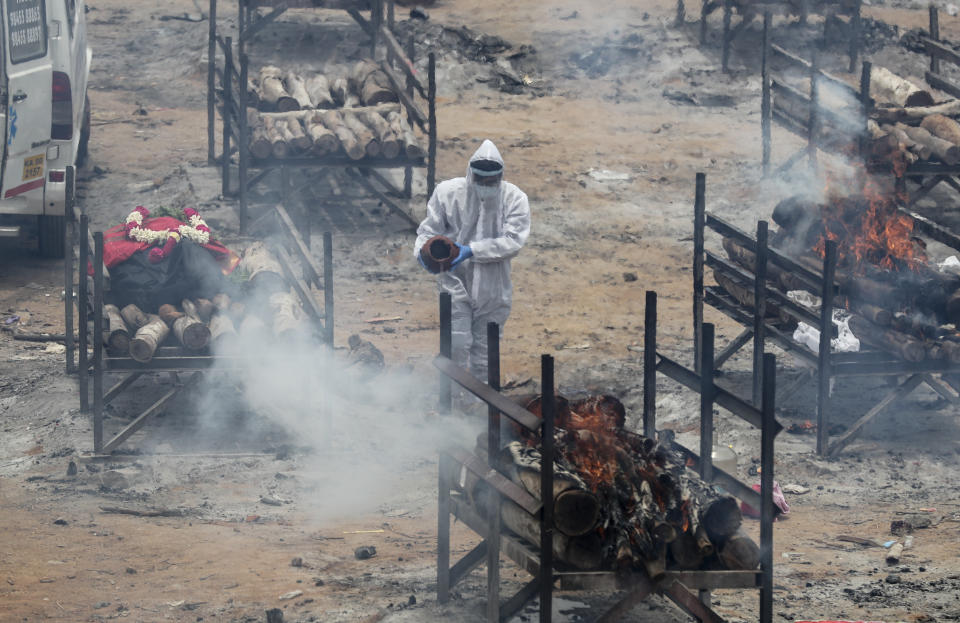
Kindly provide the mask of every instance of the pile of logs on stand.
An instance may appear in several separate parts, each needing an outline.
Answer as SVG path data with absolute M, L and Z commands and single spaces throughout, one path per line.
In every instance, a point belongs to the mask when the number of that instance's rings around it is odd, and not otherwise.
M 685 466 L 684 458 L 653 440 L 623 430 L 625 408 L 615 397 L 598 396 L 572 402 L 558 395 L 554 489 L 554 553 L 557 559 L 575 568 L 585 570 L 644 570 L 653 578 L 661 577 L 666 569 L 757 569 L 760 559 L 759 547 L 741 528 L 742 517 L 738 501 L 699 479 L 698 475 Z M 498 456 L 499 470 L 539 500 L 541 459 L 539 439 L 527 437 L 508 443 Z M 505 498 L 501 506 L 501 524 L 533 545 L 539 546 L 540 520 Z M 450 476 L 481 514 L 488 517 L 493 493 L 487 484 L 466 471 L 463 481 L 459 472 Z M 516 398 L 531 412 L 540 416 L 540 396 Z M 485 454 L 484 437 L 480 438 L 479 451 Z
M 870 140 L 868 163 L 876 167 L 886 164 L 891 165 L 897 173 L 902 173 L 906 166 L 919 161 L 930 161 L 953 165 L 960 163 L 960 124 L 956 120 L 960 115 L 960 100 L 952 99 L 937 103 L 931 92 L 881 67 L 874 67 L 871 71 L 871 87 L 870 94 L 874 101 L 867 124 Z
M 895 211 L 874 213 L 869 206 L 878 207 L 878 203 L 863 197 L 837 198 L 832 205 L 819 205 L 797 196 L 780 202 L 774 210 L 773 219 L 781 228 L 771 235 L 771 245 L 788 254 L 793 259 L 819 275 L 823 270 L 823 258 L 815 251 L 827 230 L 837 236 L 839 255 L 835 278 L 841 296 L 836 300 L 850 312 L 849 326 L 856 337 L 871 347 L 891 353 L 907 361 L 942 360 L 960 364 L 960 334 L 956 323 L 960 322 L 960 276 L 941 272 L 927 262 L 923 241 L 911 235 L 912 221 L 906 216 Z M 905 241 L 913 247 L 908 258 L 887 257 L 882 249 L 875 249 L 858 259 L 851 249 L 853 242 L 851 234 L 877 223 L 885 225 L 896 223 L 903 227 Z M 819 297 L 820 292 L 772 262 L 767 263 L 767 284 L 784 291 L 805 290 Z M 722 245 L 730 260 L 755 274 L 755 254 L 733 238 L 724 238 Z M 753 308 L 754 289 L 737 283 L 714 271 L 718 284 L 746 308 Z M 791 321 L 774 305 L 767 303 L 767 316 L 782 320 L 788 327 Z M 882 232 L 878 232 L 877 239 L 883 239 Z
M 234 300 L 226 293 L 219 293 L 211 298 L 186 298 L 179 302 L 160 305 L 158 309 L 143 311 L 132 303 L 120 309 L 114 304 L 104 305 L 105 325 L 103 339 L 110 356 L 128 356 L 139 362 L 146 363 L 152 359 L 160 346 L 172 341 L 190 351 L 202 352 L 235 346 L 242 340 L 254 342 L 262 339 L 300 341 L 311 337 L 312 328 L 296 296 L 292 294 L 278 262 L 262 242 L 256 242 L 245 251 L 238 269 L 248 276 L 241 300 Z
M 284 72 L 273 65 L 261 68 L 259 79 L 248 84 L 250 107 L 247 111 L 247 122 L 250 129 L 250 153 L 258 159 L 306 156 L 315 157 L 343 153 L 353 160 L 378 157 L 392 159 L 402 155 L 412 159 L 424 157 L 425 151 L 407 119 L 386 74 L 378 65 L 370 61 L 359 61 L 347 77 L 331 79 L 321 73 L 304 78 L 293 72 Z

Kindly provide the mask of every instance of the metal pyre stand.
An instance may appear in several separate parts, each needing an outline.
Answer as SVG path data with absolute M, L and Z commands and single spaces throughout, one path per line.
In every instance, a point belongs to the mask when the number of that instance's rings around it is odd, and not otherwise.
M 700 376 L 656 352 L 656 293 L 647 292 L 644 343 L 644 435 L 654 438 L 656 377 L 658 371 L 701 394 L 701 447 L 699 455 L 662 435 L 661 440 L 683 455 L 705 481 L 720 485 L 736 497 L 761 510 L 761 565 L 759 570 L 732 571 L 666 571 L 663 576 L 652 580 L 644 571 L 578 571 L 553 558 L 553 530 L 554 427 L 556 412 L 553 357 L 541 356 L 542 420 L 500 393 L 499 329 L 495 323 L 488 324 L 489 380 L 485 385 L 450 360 L 450 295 L 441 295 L 441 352 L 434 364 L 447 377 L 441 386 L 440 410 L 448 412 L 453 381 L 488 405 L 487 455 L 452 447 L 440 454 L 438 512 L 438 602 L 447 603 L 452 587 L 483 562 L 487 565 L 487 622 L 504 622 L 531 600 L 539 596 L 541 623 L 552 621 L 552 598 L 554 590 L 627 591 L 619 600 L 596 620 L 602 622 L 616 621 L 653 593 L 664 595 L 702 623 L 724 621 L 710 606 L 711 589 L 760 589 L 759 622 L 770 623 L 772 619 L 774 505 L 772 499 L 774 458 L 774 438 L 781 428 L 774 419 L 774 357 L 768 354 L 763 361 L 767 371 L 760 410 L 715 385 L 711 374 Z M 711 442 L 714 405 L 726 408 L 761 429 L 761 493 L 712 465 Z M 496 449 L 500 449 L 500 415 L 541 438 L 542 467 L 539 500 L 498 471 Z M 452 475 L 470 473 L 487 484 L 494 493 L 493 509 L 498 509 L 505 498 L 540 522 L 540 545 L 539 549 L 501 528 L 499 511 L 482 514 L 458 491 Z M 534 577 L 507 601 L 501 603 L 499 566 L 501 552 Z M 450 567 L 450 515 L 484 538 L 477 546 Z M 705 323 L 703 343 L 712 363 L 713 326 Z
M 145 425 L 150 418 L 157 414 L 180 392 L 197 384 L 202 378 L 204 370 L 214 367 L 218 370 L 236 370 L 250 363 L 243 358 L 213 355 L 209 350 L 190 351 L 178 346 L 160 346 L 150 362 L 139 362 L 127 355 L 108 355 L 104 346 L 104 294 L 108 287 L 104 276 L 103 249 L 103 232 L 97 232 L 90 236 L 88 217 L 84 214 L 80 220 L 79 244 L 78 319 L 79 342 L 78 347 L 79 397 L 81 412 L 89 412 L 91 408 L 90 381 L 92 375 L 93 450 L 96 455 L 108 455 Z M 326 345 L 332 350 L 334 325 L 332 255 L 332 236 L 328 231 L 324 235 L 324 262 L 321 270 L 281 206 L 276 206 L 277 217 L 286 236 L 289 252 L 280 246 L 275 246 L 274 251 L 287 280 L 291 284 L 308 316 Z M 146 373 L 170 373 L 175 386 L 142 412 L 108 441 L 104 442 L 103 412 L 105 407 Z M 65 291 L 67 302 L 73 298 L 73 279 L 72 252 L 66 254 Z M 104 381 L 108 373 L 119 373 L 122 379 L 105 392 Z M 324 290 L 324 306 L 320 308 L 312 294 L 310 284 Z M 289 253 L 297 257 L 304 276 L 297 275 Z M 67 306 L 67 327 L 73 324 L 72 306 Z M 88 265 L 93 269 L 92 281 L 87 274 Z M 68 350 L 67 362 L 73 361 L 73 353 Z M 191 373 L 186 380 L 181 379 L 180 374 Z M 90 347 L 94 350 L 92 358 L 87 354 Z

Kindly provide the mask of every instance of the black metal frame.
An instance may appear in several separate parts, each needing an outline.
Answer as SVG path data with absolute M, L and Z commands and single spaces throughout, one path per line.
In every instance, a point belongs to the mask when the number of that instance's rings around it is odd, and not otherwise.
M 80 264 L 77 298 L 79 343 L 78 347 L 79 397 L 81 412 L 90 413 L 91 399 L 89 382 L 92 375 L 93 452 L 97 455 L 108 455 L 128 438 L 140 429 L 176 395 L 199 381 L 204 371 L 216 365 L 218 370 L 238 369 L 248 364 L 243 358 L 211 355 L 208 351 L 188 351 L 180 347 L 162 346 L 148 363 L 139 362 L 130 357 L 107 354 L 103 342 L 103 316 L 104 294 L 108 287 L 105 282 L 103 256 L 103 231 L 90 234 L 88 217 L 84 214 L 80 218 L 79 249 Z M 287 250 L 278 245 L 273 249 L 286 278 L 298 296 L 307 315 L 323 337 L 323 343 L 332 350 L 334 335 L 332 236 L 330 232 L 324 232 L 324 263 L 320 269 L 283 207 L 278 205 L 274 208 L 276 217 L 290 250 L 300 261 L 303 277 L 296 273 Z M 103 436 L 103 408 L 146 373 L 170 373 L 175 385 L 105 444 Z M 68 301 L 73 297 L 72 261 L 69 269 L 65 269 L 65 294 Z M 108 390 L 104 392 L 104 377 L 109 372 L 121 373 L 122 378 Z M 324 307 L 317 305 L 310 288 L 310 284 L 324 290 Z M 92 280 L 87 278 L 86 267 L 91 259 L 94 272 Z M 73 324 L 72 306 L 67 306 L 67 327 Z M 93 343 L 93 358 L 88 358 L 88 346 Z M 192 373 L 186 381 L 181 380 L 179 374 Z M 88 316 L 92 313 L 93 328 L 89 327 Z M 68 366 L 74 357 L 68 351 Z
M 723 9 L 722 58 L 722 68 L 724 72 L 728 71 L 729 57 L 733 41 L 759 16 L 765 14 L 769 16 L 774 9 L 779 13 L 787 13 L 790 2 L 785 0 L 762 2 L 742 2 L 738 0 L 704 0 L 701 4 L 701 12 L 699 37 L 701 46 L 706 42 L 707 32 L 707 17 L 718 9 Z M 799 19 L 801 23 L 806 23 L 809 13 L 816 13 L 826 16 L 833 15 L 843 15 L 848 17 L 853 30 L 848 45 L 849 69 L 851 73 L 855 70 L 857 60 L 860 54 L 861 10 L 862 0 L 800 0 L 801 13 Z M 677 0 L 676 22 L 681 25 L 685 19 L 685 0 Z M 736 26 L 732 26 L 734 10 L 742 17 Z
M 806 141 L 807 145 L 789 158 L 775 170 L 776 174 L 784 173 L 806 157 L 809 168 L 816 169 L 818 150 L 828 153 L 841 153 L 848 157 L 855 157 L 864 164 L 864 170 L 874 174 L 892 172 L 896 177 L 898 195 L 905 198 L 907 210 L 944 182 L 960 194 L 960 166 L 928 161 L 909 164 L 902 173 L 873 166 L 868 162 L 867 138 L 869 134 L 866 126 L 873 106 L 870 90 L 871 62 L 862 62 L 858 89 L 820 69 L 816 50 L 810 62 L 770 42 L 769 32 L 771 16 L 768 11 L 764 16 L 764 46 L 762 60 L 761 134 L 763 171 L 765 176 L 771 173 L 771 128 L 774 122 Z M 931 86 L 960 97 L 960 87 L 953 85 L 939 73 L 941 60 L 960 65 L 960 55 L 939 40 L 939 25 L 936 7 L 930 6 L 930 28 L 934 38 L 922 37 L 930 61 L 931 70 L 926 72 L 926 80 Z M 860 104 L 855 118 L 824 105 L 820 98 L 821 81 L 847 93 Z M 773 74 L 770 65 L 775 57 L 793 68 L 807 73 L 809 85 L 807 94 L 789 85 L 786 80 Z M 808 112 L 799 120 L 781 104 L 780 100 L 790 100 Z M 823 124 L 832 120 L 840 121 L 831 128 L 831 140 L 826 139 L 822 130 Z M 859 134 L 844 134 L 841 128 L 861 127 Z M 907 179 L 917 182 L 919 188 L 909 193 L 906 184 Z M 943 229 L 933 223 L 934 229 Z M 928 221 L 908 212 L 912 216 Z
M 812 376 L 817 379 L 817 454 L 835 455 L 853 441 L 865 425 L 896 400 L 906 396 L 923 382 L 952 404 L 960 404 L 960 398 L 950 380 L 938 380 L 933 374 L 956 373 L 956 366 L 947 361 L 908 362 L 882 351 L 866 349 L 853 353 L 832 353 L 830 339 L 837 331 L 832 319 L 836 299 L 845 295 L 834 281 L 837 254 L 835 242 L 827 242 L 822 271 L 818 272 L 799 264 L 766 243 L 766 222 L 760 220 L 756 238 L 705 210 L 705 174 L 698 172 L 694 208 L 693 313 L 694 336 L 701 334 L 704 304 L 711 306 L 744 326 L 744 330 L 713 359 L 713 370 L 718 369 L 748 342 L 753 342 L 753 404 L 759 405 L 757 388 L 766 370 L 762 361 L 766 342 L 771 341 L 794 356 L 809 369 L 790 389 L 780 394 L 781 400 L 793 394 Z M 871 408 L 831 444 L 829 437 L 829 396 L 832 378 L 857 376 L 907 377 L 878 400 Z M 766 279 L 767 269 L 772 266 L 788 271 L 810 291 L 818 293 L 822 302 L 819 316 L 791 301 L 784 292 Z M 708 228 L 737 242 L 754 253 L 756 270 L 754 274 L 705 248 L 705 232 Z M 816 352 L 793 340 L 792 335 L 781 330 L 766 314 L 767 303 L 775 303 L 785 315 L 816 327 L 820 332 L 819 348 Z M 719 286 L 704 286 L 705 265 L 755 292 L 752 309 L 747 309 Z M 699 362 L 700 347 L 696 347 Z
M 378 63 L 390 80 L 412 127 L 418 127 L 426 136 L 428 145 L 426 158 L 397 157 L 393 159 L 369 158 L 353 160 L 341 155 L 278 159 L 256 159 L 249 152 L 249 130 L 246 117 L 247 83 L 249 60 L 246 48 L 253 35 L 282 14 L 292 2 L 253 0 L 238 0 L 238 31 L 236 39 L 218 34 L 216 17 L 217 0 L 210 0 L 210 21 L 208 49 L 207 114 L 208 163 L 220 163 L 223 195 L 230 195 L 230 162 L 232 154 L 239 153 L 238 186 L 240 230 L 245 233 L 250 222 L 248 193 L 272 171 L 278 170 L 285 181 L 289 169 L 345 169 L 362 188 L 415 226 L 417 222 L 395 201 L 395 197 L 412 198 L 412 168 L 427 168 L 427 195 L 432 194 L 436 179 L 436 153 L 437 149 L 435 55 L 429 52 L 427 86 L 423 85 L 413 65 L 413 44 L 402 47 L 393 34 L 394 0 L 329 0 L 320 8 L 345 10 L 371 39 L 371 57 L 376 61 L 378 49 L 383 46 L 385 58 Z M 220 110 L 223 128 L 221 156 L 215 154 L 215 130 L 217 79 L 219 76 Z M 376 170 L 386 168 L 404 168 L 404 187 L 399 189 Z M 274 6 L 273 10 L 261 18 L 257 12 L 258 6 Z M 223 67 L 217 66 L 217 48 L 223 55 Z M 417 100 L 417 95 L 426 102 L 427 112 L 423 111 Z M 365 19 L 360 10 L 370 10 L 371 16 Z M 282 184 L 285 202 L 287 185 Z
M 725 588 L 760 589 L 760 623 L 772 622 L 773 560 L 773 502 L 774 438 L 781 428 L 774 418 L 775 362 L 773 355 L 765 355 L 764 366 L 768 371 L 763 389 L 762 409 L 758 409 L 715 385 L 711 374 L 700 376 L 656 352 L 656 293 L 647 291 L 644 342 L 644 435 L 655 436 L 656 372 L 660 372 L 701 394 L 701 446 L 699 455 L 671 440 L 671 445 L 697 469 L 702 479 L 722 486 L 742 500 L 761 510 L 761 569 L 753 571 L 669 571 L 654 581 L 645 572 L 574 571 L 553 560 L 553 434 L 556 411 L 553 358 L 544 354 L 541 359 L 543 415 L 542 421 L 500 394 L 499 327 L 494 323 L 488 324 L 488 382 L 486 386 L 451 361 L 450 295 L 441 294 L 441 350 L 434 364 L 447 378 L 441 384 L 440 411 L 450 413 L 453 381 L 485 402 L 488 407 L 487 459 L 464 448 L 452 448 L 440 453 L 439 475 L 437 585 L 439 603 L 447 603 L 453 586 L 481 563 L 487 564 L 487 593 L 486 620 L 492 623 L 504 622 L 534 597 L 540 596 L 540 622 L 552 621 L 552 596 L 557 580 L 560 590 L 628 591 L 596 621 L 615 621 L 653 593 L 662 594 L 699 621 L 717 622 L 724 620 L 710 608 L 710 590 Z M 723 406 L 761 429 L 761 493 L 713 466 L 710 447 L 714 405 Z M 500 414 L 541 437 L 542 465 L 540 499 L 533 497 L 498 471 L 493 448 L 500 448 Z M 489 484 L 497 499 L 491 507 L 498 508 L 502 495 L 540 519 L 541 533 L 539 550 L 501 529 L 499 512 L 492 512 L 484 519 L 455 489 L 451 476 L 459 467 Z M 500 601 L 499 554 L 504 554 L 535 577 L 505 602 Z M 450 519 L 451 514 L 484 539 L 450 567 Z M 702 342 L 712 363 L 713 326 L 705 323 Z

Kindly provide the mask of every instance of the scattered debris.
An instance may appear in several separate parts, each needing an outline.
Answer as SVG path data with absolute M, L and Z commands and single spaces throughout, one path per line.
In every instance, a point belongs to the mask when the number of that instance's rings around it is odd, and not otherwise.
M 373 546 L 363 546 L 356 548 L 354 554 L 356 559 L 361 560 L 365 560 L 374 557 L 376 554 L 376 548 Z
M 840 535 L 835 538 L 839 541 L 842 541 L 855 543 L 867 547 L 881 547 L 881 544 L 869 539 L 848 535 Z
M 274 608 L 266 611 L 266 623 L 284 623 L 284 616 L 282 610 Z
M 624 272 L 622 276 L 625 282 L 634 282 L 638 280 L 637 274 L 632 272 Z
M 67 520 L 66 520 L 61 517 L 62 518 L 59 518 L 55 519 L 53 523 L 56 525 L 66 525 L 68 524 Z
M 787 484 L 782 487 L 783 492 L 786 493 L 798 495 L 802 495 L 808 493 L 810 490 L 810 488 L 801 485 L 795 484 Z
M 68 464 L 68 468 L 66 474 L 68 476 L 76 476 L 78 472 L 78 468 L 76 462 L 70 461 Z
M 123 474 L 116 471 L 111 470 L 109 471 L 103 472 L 100 478 L 100 487 L 105 490 L 110 491 L 118 491 L 128 488 L 130 484 L 127 478 Z
M 298 597 L 303 594 L 303 590 L 294 590 L 283 594 L 278 597 L 279 600 L 289 600 Z
M 131 509 L 108 506 L 99 506 L 101 512 L 113 514 L 123 514 L 144 517 L 181 517 L 185 516 L 184 510 L 176 509 L 161 509 L 145 510 Z
M 260 503 L 273 506 L 281 506 L 282 502 L 279 500 L 272 497 L 266 496 L 260 496 Z
M 302 557 L 295 557 L 291 560 L 290 565 L 293 567 L 300 568 L 304 566 L 304 565 Z
M 415 7 L 410 10 L 409 15 L 410 19 L 416 19 L 426 21 L 430 19 L 429 13 L 425 9 L 421 7 Z

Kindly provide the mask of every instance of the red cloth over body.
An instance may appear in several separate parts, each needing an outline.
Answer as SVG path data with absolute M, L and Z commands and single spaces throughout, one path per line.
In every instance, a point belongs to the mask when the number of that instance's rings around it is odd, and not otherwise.
M 108 269 L 128 259 L 136 252 L 151 247 L 149 243 L 132 240 L 127 237 L 126 225 L 122 224 L 111 228 L 104 233 L 104 264 Z M 222 268 L 224 274 L 229 274 L 235 269 L 239 262 L 239 256 L 212 238 L 207 244 L 201 245 L 212 253 Z M 142 228 L 154 231 L 177 231 L 180 226 L 187 224 L 175 218 L 165 217 L 145 218 L 141 224 Z M 88 263 L 88 274 L 93 275 L 92 264 Z

